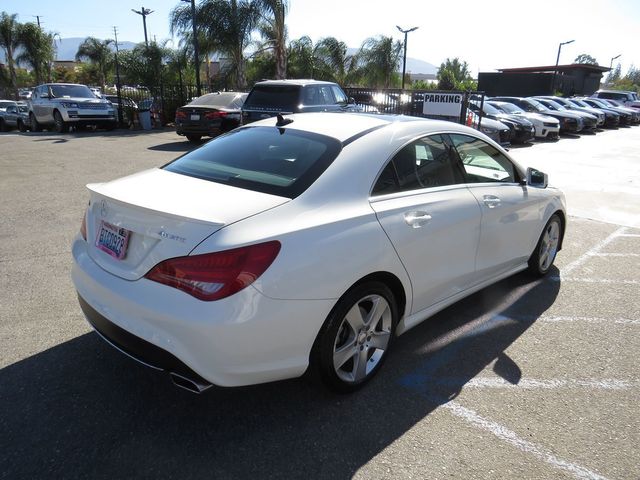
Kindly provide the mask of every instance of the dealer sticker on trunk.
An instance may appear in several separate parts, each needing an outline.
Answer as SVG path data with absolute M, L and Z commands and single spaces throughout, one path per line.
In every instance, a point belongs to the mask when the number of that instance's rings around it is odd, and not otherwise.
M 103 221 L 102 220 L 96 241 L 96 247 L 117 259 L 120 260 L 124 258 L 126 254 L 129 239 L 130 235 L 130 231 Z

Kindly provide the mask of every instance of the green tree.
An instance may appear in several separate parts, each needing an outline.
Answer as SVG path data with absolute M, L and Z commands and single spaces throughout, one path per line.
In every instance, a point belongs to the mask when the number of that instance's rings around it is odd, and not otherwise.
M 301 38 L 291 41 L 288 46 L 288 59 L 289 63 L 288 68 L 290 78 L 317 78 L 315 47 L 311 38 L 306 35 Z
M 358 54 L 363 77 L 369 86 L 374 86 L 380 88 L 389 88 L 392 83 L 399 84 L 400 80 L 399 76 L 397 72 L 403 47 L 401 41 L 394 41 L 392 37 L 380 36 L 376 38 L 369 38 L 365 40 Z
M 57 34 L 45 32 L 37 25 L 33 23 L 27 23 L 20 26 L 18 38 L 21 50 L 16 60 L 19 65 L 27 63 L 33 70 L 36 83 L 40 84 L 51 78 L 51 67 L 54 60 L 56 51 L 55 40 Z
M 109 46 L 115 41 L 110 39 L 104 40 L 100 40 L 94 37 L 87 37 L 79 46 L 75 57 L 77 62 L 86 59 L 91 63 L 97 65 L 99 74 L 99 85 L 104 87 L 106 83 L 108 75 L 112 68 L 114 55 Z
M 260 11 L 256 1 L 246 0 L 204 0 L 196 7 L 197 26 L 210 41 L 210 48 L 223 57 L 229 66 L 230 74 L 233 86 L 237 89 L 247 89 L 244 52 L 251 41 L 251 35 L 258 23 Z M 171 31 L 185 37 L 192 27 L 191 10 L 188 5 L 179 5 L 171 12 L 170 19 Z
M 346 44 L 333 37 L 325 37 L 318 42 L 316 48 L 316 54 L 322 79 L 333 81 L 344 86 L 357 83 L 361 72 L 358 71 L 358 59 L 357 55 L 348 55 L 348 50 Z
M 14 95 L 17 97 L 17 78 L 15 66 L 15 61 L 14 57 L 16 48 L 19 46 L 19 33 L 21 26 L 17 21 L 17 14 L 9 14 L 3 11 L 0 15 L 0 46 L 4 51 L 8 69 L 8 80 Z
M 476 83 L 472 78 L 466 61 L 462 62 L 457 57 L 453 59 L 447 58 L 441 65 L 438 71 L 437 77 L 438 79 L 438 89 L 445 90 L 476 90 Z
M 583 64 L 598 65 L 598 64 L 597 60 L 593 57 L 585 53 L 579 55 L 574 59 L 574 63 L 581 64 Z
M 285 19 L 288 8 L 287 0 L 255 0 L 255 4 L 262 21 L 258 26 L 261 34 L 266 40 L 264 48 L 272 49 L 275 59 L 275 79 L 285 79 L 287 76 L 287 46 L 286 42 L 287 32 Z

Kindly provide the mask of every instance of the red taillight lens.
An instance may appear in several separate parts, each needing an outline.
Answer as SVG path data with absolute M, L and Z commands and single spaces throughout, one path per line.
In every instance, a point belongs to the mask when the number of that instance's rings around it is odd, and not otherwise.
M 85 211 L 83 215 L 80 230 L 80 232 L 85 241 L 87 240 L 87 234 L 86 221 L 87 211 Z
M 225 117 L 229 113 L 222 111 L 214 111 L 212 112 L 208 112 L 205 114 L 205 118 L 209 120 L 211 120 Z
M 218 300 L 234 294 L 250 285 L 266 271 L 280 251 L 281 245 L 277 240 L 214 253 L 175 258 L 163 261 L 157 265 L 144 276 L 148 279 L 179 289 L 201 300 L 208 301 Z
M 187 117 L 187 113 L 183 111 L 177 109 L 175 117 L 177 119 L 175 120 L 180 119 L 186 119 Z

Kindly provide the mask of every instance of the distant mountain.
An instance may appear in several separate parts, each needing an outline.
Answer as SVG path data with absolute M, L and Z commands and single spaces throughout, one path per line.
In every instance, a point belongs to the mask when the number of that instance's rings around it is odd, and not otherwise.
M 407 57 L 406 62 L 406 73 L 417 74 L 436 75 L 439 68 L 431 63 L 418 59 L 410 57 Z M 347 48 L 347 55 L 353 55 L 359 51 L 355 48 Z M 402 58 L 399 65 L 399 74 L 402 70 Z
M 59 41 L 56 42 L 57 50 L 56 60 L 74 60 L 78 49 L 80 45 L 85 39 L 87 37 L 73 37 L 69 38 L 63 38 Z M 136 43 L 125 41 L 119 41 L 118 44 L 120 50 L 132 50 L 136 45 Z M 112 50 L 115 50 L 115 46 L 112 45 Z

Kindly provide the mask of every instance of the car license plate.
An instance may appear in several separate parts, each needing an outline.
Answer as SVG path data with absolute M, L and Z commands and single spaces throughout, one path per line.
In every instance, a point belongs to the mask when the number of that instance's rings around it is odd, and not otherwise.
M 190 117 L 190 120 L 193 121 L 199 121 L 200 119 L 200 115 L 196 114 L 192 114 Z
M 119 260 L 123 259 L 126 253 L 130 235 L 130 231 L 103 221 L 102 220 L 96 242 L 96 246 L 101 250 Z

